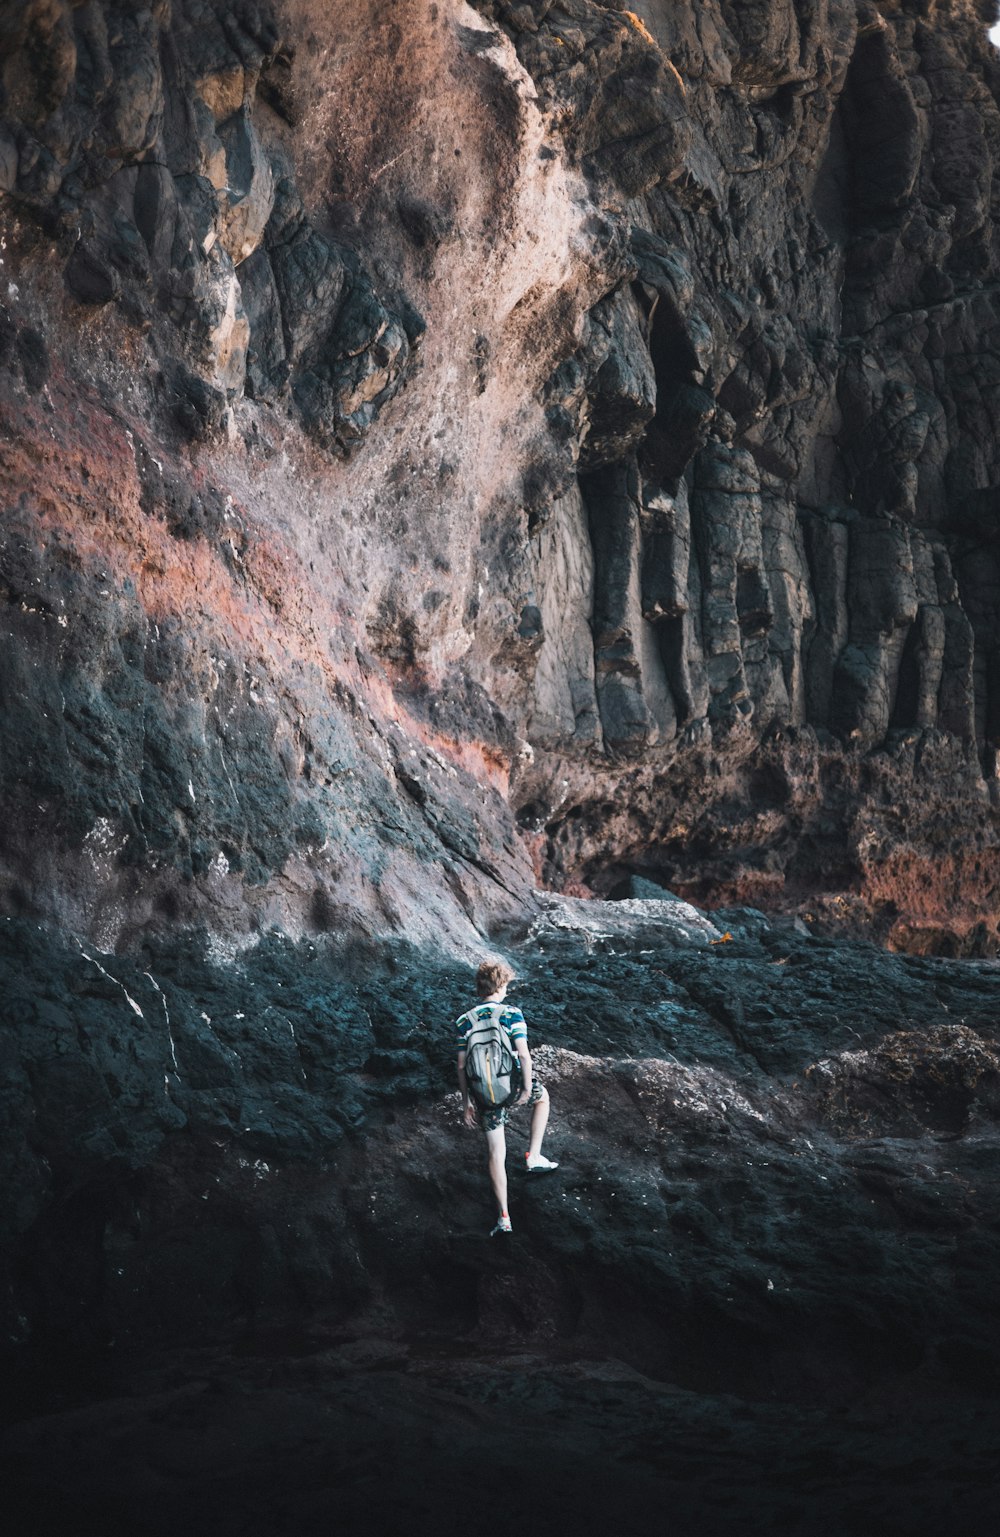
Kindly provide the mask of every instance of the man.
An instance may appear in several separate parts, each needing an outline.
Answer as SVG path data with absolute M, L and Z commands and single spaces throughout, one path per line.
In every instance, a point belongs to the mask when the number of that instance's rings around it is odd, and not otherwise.
M 479 1005 L 461 1016 L 457 1022 L 457 1074 L 462 1097 L 465 1124 L 471 1128 L 481 1123 L 486 1135 L 489 1177 L 499 1208 L 499 1219 L 490 1236 L 512 1232 L 507 1205 L 506 1150 L 505 1129 L 509 1110 L 532 1103 L 529 1146 L 525 1155 L 527 1172 L 533 1175 L 554 1170 L 559 1166 L 542 1155 L 541 1146 L 549 1115 L 549 1097 L 545 1088 L 534 1079 L 532 1061 L 527 1044 L 527 1026 L 520 1010 L 503 1004 L 514 973 L 502 962 L 486 961 L 477 969 L 477 990 Z M 492 1013 L 516 1056 L 510 1098 L 501 1105 L 475 1103 L 466 1072 L 466 1041 L 474 1025 L 488 1020 Z

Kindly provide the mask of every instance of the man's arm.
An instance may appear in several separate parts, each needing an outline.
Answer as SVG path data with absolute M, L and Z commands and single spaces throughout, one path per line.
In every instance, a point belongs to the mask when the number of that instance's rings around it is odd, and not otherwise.
M 460 1050 L 457 1057 L 457 1072 L 458 1082 L 463 1101 L 463 1114 L 465 1123 L 471 1127 L 477 1125 L 477 1116 L 476 1109 L 471 1100 L 465 1068 L 466 1054 L 465 1050 Z
M 531 1093 L 533 1082 L 533 1072 L 532 1061 L 526 1039 L 516 1040 L 515 1049 L 520 1063 L 522 1078 L 522 1089 L 516 1102 L 518 1104 L 523 1104 L 527 1102 Z

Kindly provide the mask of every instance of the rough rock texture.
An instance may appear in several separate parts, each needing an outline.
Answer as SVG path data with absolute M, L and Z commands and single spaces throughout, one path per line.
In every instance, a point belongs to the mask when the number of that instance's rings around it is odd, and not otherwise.
M 995 1486 L 998 839 L 998 204 L 1000 70 L 979 0 L 649 0 L 639 12 L 596 0 L 160 0 L 0 4 L 0 704 L 4 1328 L 13 1394 L 5 1450 L 30 1531 L 248 1530 L 328 1531 L 332 1520 L 465 1531 L 472 1465 L 518 1414 L 532 1443 L 529 1486 L 547 1516 L 661 1532 L 665 1503 L 696 1531 L 979 1532 Z M 517 1233 L 508 1252 L 483 1247 L 490 1201 L 447 1089 L 448 1029 L 485 944 L 515 959 L 558 1112 L 559 1181 L 516 1191 Z M 600 1454 L 610 1474 L 599 1492 L 582 1481 Z
M 2 1172 L 17 1201 L 6 1241 L 13 1423 L 1 1439 L 6 1486 L 31 1514 L 21 1531 L 244 1531 L 266 1511 L 268 1531 L 319 1533 L 336 1516 L 351 1529 L 463 1530 L 487 1449 L 548 1517 L 569 1509 L 588 1533 L 624 1509 L 637 1532 L 658 1533 L 668 1492 L 682 1530 L 724 1532 L 753 1509 L 762 1530 L 819 1533 L 986 1531 L 993 1493 L 1000 1324 L 995 1296 L 1000 1065 L 995 964 L 909 957 L 808 936 L 747 909 L 700 915 L 671 898 L 549 903 L 511 952 L 554 1111 L 551 1145 L 562 1167 L 546 1180 L 516 1174 L 524 1134 L 511 1129 L 511 1244 L 493 1242 L 480 1134 L 462 1130 L 445 1021 L 469 991 L 471 974 L 399 946 L 391 953 L 270 937 L 234 968 L 195 943 L 163 942 L 131 963 L 5 923 L 5 1124 L 25 1131 Z M 521 1502 L 497 1513 L 498 1531 L 522 1529 Z M 585 1473 L 600 1441 L 601 1480 Z
M 630 376 L 603 359 L 574 399 L 580 494 L 586 507 L 594 567 L 582 575 L 548 550 L 538 566 L 548 641 L 574 612 L 592 619 L 594 666 L 538 668 L 536 730 L 547 751 L 520 782 L 521 820 L 535 834 L 544 877 L 612 892 L 630 868 L 657 872 L 689 893 L 779 901 L 852 892 L 900 946 L 939 943 L 944 927 L 961 943 L 994 946 L 996 847 L 992 712 L 996 572 L 989 529 L 997 396 L 989 359 L 995 349 L 997 70 L 972 7 L 849 4 L 645 7 L 641 23 L 622 8 L 569 3 L 486 7 L 511 33 L 545 100 L 558 100 L 594 67 L 612 9 L 676 65 L 684 89 L 653 159 L 639 115 L 616 146 L 634 275 L 615 302 L 641 311 L 654 388 L 639 383 L 634 334 L 623 344 Z M 631 431 L 601 432 L 612 391 Z M 577 514 L 559 509 L 566 547 Z M 592 175 L 610 162 L 590 152 Z
M 648 5 L 642 15 L 594 0 L 461 4 L 336 3 L 103 5 L 34 0 L 4 11 L 1 165 L 7 192 L 0 355 L 8 513 L 3 546 L 8 742 L 3 898 L 8 909 L 69 919 L 112 945 L 171 914 L 251 933 L 261 923 L 389 931 L 415 922 L 414 888 L 429 885 L 435 923 L 458 948 L 529 900 L 532 883 L 606 895 L 643 870 L 696 898 L 794 905 L 825 921 L 864 920 L 901 948 L 988 952 L 996 947 L 996 609 L 995 161 L 1000 149 L 997 61 L 985 38 L 988 4 Z M 222 860 L 231 901 L 223 922 L 210 883 Z M 335 860 L 349 825 L 367 844 Z M 86 839 L 107 844 L 99 871 Z

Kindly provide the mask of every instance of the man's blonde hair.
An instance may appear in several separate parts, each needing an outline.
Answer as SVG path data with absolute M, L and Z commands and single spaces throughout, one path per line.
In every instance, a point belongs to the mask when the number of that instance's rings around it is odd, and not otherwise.
M 480 999 L 484 999 L 499 991 L 514 979 L 514 971 L 503 961 L 488 960 L 479 965 L 476 981 L 477 994 Z

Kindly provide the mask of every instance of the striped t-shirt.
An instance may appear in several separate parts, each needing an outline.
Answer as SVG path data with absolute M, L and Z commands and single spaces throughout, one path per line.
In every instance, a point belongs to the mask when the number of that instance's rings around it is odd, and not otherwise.
M 516 1043 L 527 1039 L 527 1027 L 523 1015 L 519 1009 L 498 1003 L 483 1003 L 462 1015 L 456 1022 L 457 1039 L 456 1044 L 458 1052 L 463 1052 L 468 1035 L 476 1022 L 498 1016 L 500 1025 L 507 1033 L 512 1045 L 516 1050 Z

